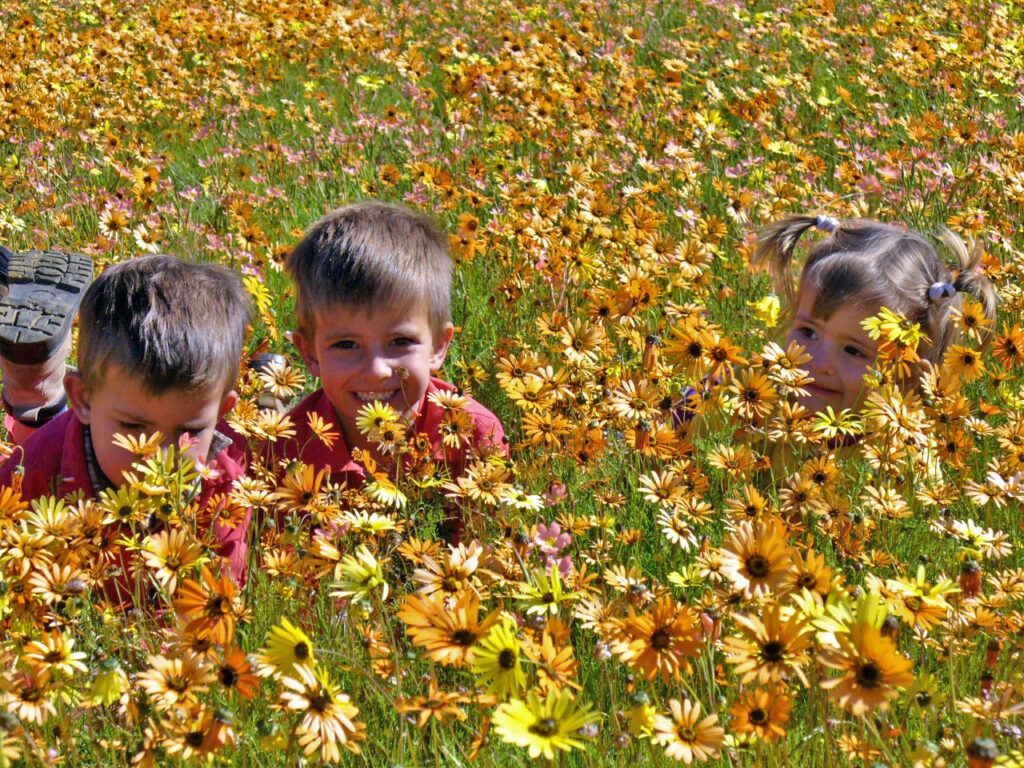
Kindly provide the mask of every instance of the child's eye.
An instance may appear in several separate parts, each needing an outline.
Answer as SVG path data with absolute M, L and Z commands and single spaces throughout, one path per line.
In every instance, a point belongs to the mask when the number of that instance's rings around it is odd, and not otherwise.
M 415 340 L 408 337 L 396 337 L 392 342 L 393 345 L 400 346 L 407 346 L 415 344 Z
M 333 344 L 334 348 L 346 350 L 355 349 L 357 345 L 354 341 L 350 340 L 342 340 Z
M 849 345 L 844 348 L 846 353 L 853 357 L 862 358 L 866 358 L 867 356 L 862 350 L 852 345 Z
M 144 425 L 137 423 L 133 422 L 119 421 L 118 426 L 125 431 L 134 432 L 142 431 L 144 429 Z
M 813 339 L 816 335 L 814 330 L 812 328 L 804 326 L 797 329 L 797 333 L 804 338 L 809 339 Z

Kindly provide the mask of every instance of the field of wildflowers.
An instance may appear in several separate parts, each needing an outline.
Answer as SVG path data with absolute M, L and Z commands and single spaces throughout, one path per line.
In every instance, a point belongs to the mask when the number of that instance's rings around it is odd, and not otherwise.
M 204 510 L 188 503 L 194 468 L 137 440 L 138 481 L 98 500 L 23 501 L 16 488 L 0 492 L 0 765 L 526 765 L 545 760 L 581 766 L 670 764 L 860 766 L 1024 765 L 1024 566 L 1020 552 L 1024 457 L 1024 236 L 1024 7 L 1014 1 L 893 3 L 594 0 L 557 4 L 455 0 L 448 4 L 287 0 L 7 0 L 0 13 L 0 243 L 87 251 L 100 266 L 158 250 L 238 268 L 258 308 L 248 352 L 283 351 L 297 363 L 263 382 L 249 373 L 231 423 L 256 444 L 288 435 L 290 422 L 255 403 L 263 385 L 286 397 L 313 389 L 289 340 L 294 299 L 279 265 L 307 226 L 332 207 L 364 197 L 400 201 L 435 214 L 452 235 L 457 333 L 444 376 L 502 416 L 511 444 L 510 462 L 484 457 L 454 478 L 396 421 L 367 424 L 404 470 L 349 490 L 304 467 L 255 466 L 229 497 Z M 985 331 L 964 320 L 967 342 L 911 394 L 887 386 L 911 328 L 882 318 L 887 344 L 865 412 L 809 416 L 790 403 L 800 357 L 780 346 L 785 318 L 766 276 L 749 268 L 757 230 L 789 212 L 898 221 L 933 234 L 943 225 L 977 243 L 1002 302 L 988 353 L 972 354 Z M 247 582 L 235 585 L 205 545 L 210 518 L 233 521 L 256 516 Z M 117 567 L 131 567 L 137 588 L 127 607 L 107 605 L 100 584 Z M 675 428 L 672 407 L 688 389 L 702 427 L 686 435 Z M 456 397 L 446 404 L 445 439 L 459 446 L 468 431 Z M 436 524 L 457 509 L 468 529 L 460 546 L 443 543 Z

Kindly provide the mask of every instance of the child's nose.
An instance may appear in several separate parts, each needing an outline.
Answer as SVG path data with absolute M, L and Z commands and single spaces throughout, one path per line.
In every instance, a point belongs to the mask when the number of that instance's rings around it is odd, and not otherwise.
M 382 379 L 389 378 L 392 372 L 391 367 L 387 359 L 384 356 L 374 355 L 370 361 L 370 369 L 372 374 L 378 378 Z
M 820 345 L 813 355 L 813 360 L 814 368 L 818 370 L 821 374 L 832 375 L 836 373 L 835 357 L 834 353 L 824 345 Z

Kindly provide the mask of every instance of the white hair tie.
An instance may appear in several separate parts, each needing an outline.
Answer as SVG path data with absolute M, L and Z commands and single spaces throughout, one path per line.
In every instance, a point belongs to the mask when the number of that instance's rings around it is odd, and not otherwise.
M 955 296 L 958 292 L 955 286 L 950 283 L 941 281 L 931 284 L 928 290 L 928 296 L 931 301 L 936 302 L 942 300 L 949 299 Z
M 821 214 L 818 214 L 813 225 L 818 229 L 826 232 L 831 233 L 838 227 L 839 223 L 837 219 L 833 217 Z

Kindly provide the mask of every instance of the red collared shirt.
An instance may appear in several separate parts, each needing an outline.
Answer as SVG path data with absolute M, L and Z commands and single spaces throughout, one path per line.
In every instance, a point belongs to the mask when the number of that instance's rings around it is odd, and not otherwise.
M 288 414 L 296 433 L 295 437 L 282 441 L 271 449 L 275 457 L 291 461 L 298 460 L 318 470 L 328 468 L 334 481 L 348 481 L 349 485 L 359 487 L 365 475 L 363 467 L 352 460 L 350 450 L 344 439 L 337 415 L 323 389 L 318 389 L 294 407 Z M 471 449 L 495 451 L 508 457 L 508 447 L 501 422 L 494 414 L 476 400 L 468 397 L 464 409 L 473 425 L 473 436 L 468 447 L 460 450 L 446 449 L 442 444 L 440 428 L 444 410 L 428 398 L 434 392 L 455 392 L 455 386 L 436 378 L 431 379 L 413 429 L 414 434 L 426 434 L 434 451 L 434 458 L 447 464 L 453 478 L 461 475 L 468 464 Z M 339 435 L 330 449 L 309 427 L 309 416 L 312 412 L 318 415 L 328 427 Z
M 37 431 L 0 466 L 0 487 L 10 487 L 14 473 L 22 466 L 24 473 L 21 489 L 22 496 L 27 502 L 48 494 L 62 498 L 79 492 L 86 498 L 96 498 L 99 488 L 95 488 L 90 478 L 87 438 L 84 426 L 72 410 L 68 410 Z M 217 478 L 203 481 L 198 501 L 200 505 L 209 501 L 214 495 L 228 492 L 234 480 L 243 475 L 246 467 L 246 442 L 222 421 L 216 429 L 231 442 L 210 461 L 221 472 Z M 225 559 L 235 581 L 244 582 L 250 516 L 248 512 L 242 522 L 234 528 L 215 523 L 213 529 L 217 553 Z M 129 594 L 134 580 L 126 572 L 105 587 L 107 594 Z

